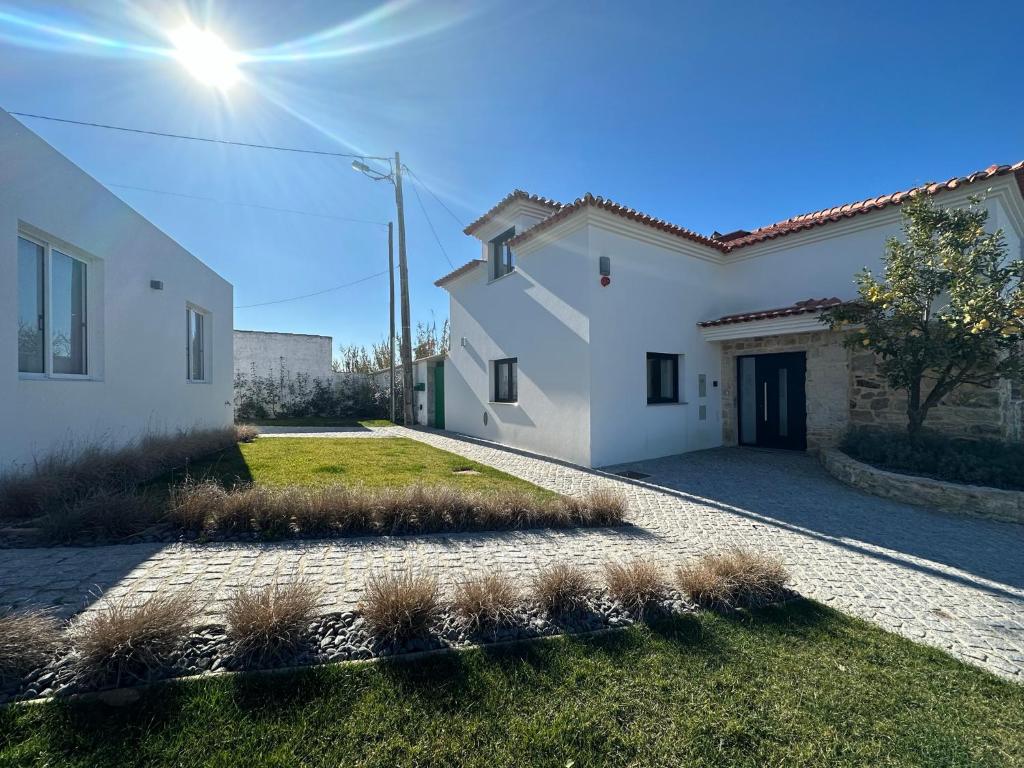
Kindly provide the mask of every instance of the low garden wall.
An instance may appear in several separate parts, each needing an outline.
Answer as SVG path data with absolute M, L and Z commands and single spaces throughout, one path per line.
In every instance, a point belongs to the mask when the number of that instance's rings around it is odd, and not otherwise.
M 822 462 L 827 471 L 842 482 L 872 494 L 910 504 L 936 508 L 944 511 L 1024 524 L 1024 492 L 947 482 L 930 478 L 889 472 L 856 460 L 836 449 L 824 449 L 820 454 Z

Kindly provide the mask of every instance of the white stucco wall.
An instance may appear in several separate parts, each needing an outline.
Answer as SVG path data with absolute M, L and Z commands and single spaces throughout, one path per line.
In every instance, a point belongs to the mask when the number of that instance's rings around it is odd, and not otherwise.
M 283 366 L 287 376 L 293 377 L 297 374 L 305 374 L 311 378 L 332 379 L 332 338 L 328 336 L 241 330 L 234 330 L 234 371 L 250 377 L 254 369 L 257 375 L 278 377 Z
M 866 266 L 880 274 L 886 239 L 902 234 L 901 208 L 894 207 L 807 230 L 739 249 L 725 256 L 719 293 L 721 301 L 708 319 L 735 312 L 785 306 L 802 299 L 835 296 L 843 300 L 856 297 L 855 275 Z M 1014 177 L 994 179 L 989 187 L 975 188 L 971 186 L 938 195 L 932 199 L 942 207 L 967 206 L 970 196 L 989 192 L 984 204 L 989 213 L 988 228 L 992 231 L 1003 228 L 1011 254 L 1020 254 L 1019 219 L 1011 215 L 1008 206 L 1021 207 L 1021 197 Z
M 718 446 L 722 443 L 721 406 L 722 367 L 719 344 L 705 340 L 696 323 L 732 312 L 786 306 L 803 299 L 836 296 L 845 299 L 855 296 L 854 274 L 864 267 L 880 268 L 886 238 L 901 233 L 900 210 L 895 208 L 815 228 L 725 254 L 591 208 L 575 214 L 519 247 L 516 272 L 493 281 L 485 264 L 446 284 L 451 296 L 452 351 L 446 374 L 447 428 L 593 467 Z M 1011 255 L 1020 256 L 1024 207 L 1014 178 L 998 178 L 987 188 L 967 188 L 941 194 L 935 200 L 942 206 L 965 205 L 969 196 L 986 192 L 990 229 L 1003 228 Z M 646 352 L 680 354 L 680 404 L 648 405 L 646 401 Z M 493 403 L 492 360 L 518 357 L 519 401 L 515 404 Z M 514 205 L 477 232 L 483 258 L 488 258 L 487 241 L 514 224 L 520 233 L 537 223 L 536 211 Z M 600 286 L 599 257 L 611 258 L 611 285 Z M 698 376 L 705 374 L 707 396 L 698 396 Z
M 712 386 L 720 377 L 719 346 L 703 341 L 696 323 L 706 318 L 717 301 L 716 290 L 708 290 L 718 283 L 720 266 L 697 256 L 702 250 L 676 238 L 653 237 L 648 241 L 592 224 L 590 228 L 590 263 L 584 281 L 591 295 L 591 459 L 594 467 L 719 446 L 721 439 L 719 387 Z M 646 355 L 650 352 L 679 355 L 679 404 L 647 404 Z M 611 284 L 602 288 L 599 279 L 599 257 L 609 256 L 611 264 Z M 706 396 L 698 397 L 698 374 L 707 376 Z M 700 419 L 700 406 L 704 406 L 704 420 Z M 595 218 L 604 223 L 607 214 Z
M 589 291 L 581 276 L 587 273 L 590 260 L 587 231 L 582 228 L 538 252 L 520 258 L 515 271 L 492 282 L 485 264 L 450 283 L 451 348 L 445 374 L 446 428 L 586 465 L 590 465 L 590 352 Z M 518 403 L 493 403 L 492 360 L 518 357 Z M 483 238 L 492 237 L 485 229 Z
M 232 286 L 8 114 L 0 111 L 0 425 L 0 472 L 56 450 L 72 450 L 96 442 L 125 443 L 144 432 L 231 425 L 232 419 Z M 18 374 L 17 236 L 20 226 L 87 261 L 88 379 L 30 379 Z M 187 382 L 185 311 L 188 302 L 207 312 L 207 383 Z M 151 289 L 150 280 L 163 280 L 164 290 Z

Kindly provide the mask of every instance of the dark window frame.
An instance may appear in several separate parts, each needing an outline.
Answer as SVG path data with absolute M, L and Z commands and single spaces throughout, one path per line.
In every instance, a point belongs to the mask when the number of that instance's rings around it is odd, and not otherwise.
M 500 403 L 514 403 L 518 402 L 518 385 L 517 381 L 518 373 L 518 357 L 512 357 L 493 361 L 494 375 L 493 402 Z M 505 366 L 511 366 L 509 380 L 510 390 L 508 399 L 500 397 L 500 369 Z
M 647 381 L 647 404 L 676 404 L 680 403 L 679 392 L 679 355 L 675 354 L 648 352 L 646 356 L 645 366 L 645 377 Z M 661 389 L 661 365 L 656 365 L 654 371 L 654 379 L 653 383 L 647 375 L 652 359 L 660 362 L 664 360 L 671 360 L 672 382 L 672 396 L 667 398 L 660 395 Z M 652 395 L 652 382 L 655 395 Z
M 491 261 L 491 278 L 496 279 L 516 270 L 512 250 L 508 245 L 508 241 L 516 235 L 514 226 L 489 241 Z

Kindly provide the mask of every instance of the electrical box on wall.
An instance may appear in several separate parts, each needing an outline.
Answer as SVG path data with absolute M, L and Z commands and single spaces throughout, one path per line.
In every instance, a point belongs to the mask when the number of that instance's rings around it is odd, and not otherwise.
M 425 391 L 426 387 L 426 383 L 424 382 L 419 382 L 421 383 L 416 383 L 414 386 L 414 390 L 417 391 Z
M 599 271 L 601 276 L 606 276 L 610 277 L 611 272 L 610 263 L 610 257 L 606 256 L 600 256 L 599 259 Z

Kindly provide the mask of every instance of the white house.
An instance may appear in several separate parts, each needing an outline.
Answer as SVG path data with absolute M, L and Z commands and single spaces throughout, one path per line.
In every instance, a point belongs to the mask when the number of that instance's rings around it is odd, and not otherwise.
M 42 455 L 99 443 L 120 445 L 146 433 L 232 424 L 232 286 L 9 114 L 0 110 L 0 425 L 0 471 L 23 465 Z
M 465 230 L 480 241 L 481 256 L 437 281 L 449 291 L 452 347 L 446 369 L 446 428 L 589 466 L 602 466 L 736 443 L 798 449 L 817 448 L 835 441 L 849 424 L 895 423 L 903 418 L 900 393 L 889 392 L 875 373 L 871 355 L 852 354 L 817 319 L 821 308 L 855 296 L 854 274 L 863 267 L 879 267 L 886 238 L 901 232 L 900 204 L 913 189 L 803 215 L 756 230 L 706 236 L 589 194 L 567 205 L 516 190 Z M 1024 230 L 1024 162 L 917 188 L 946 207 L 967 204 L 969 196 L 984 192 L 991 228 L 1002 228 L 1012 253 L 1020 253 Z M 953 433 L 1021 439 L 1024 395 L 1020 383 L 1000 382 L 994 388 L 948 399 L 928 421 Z

